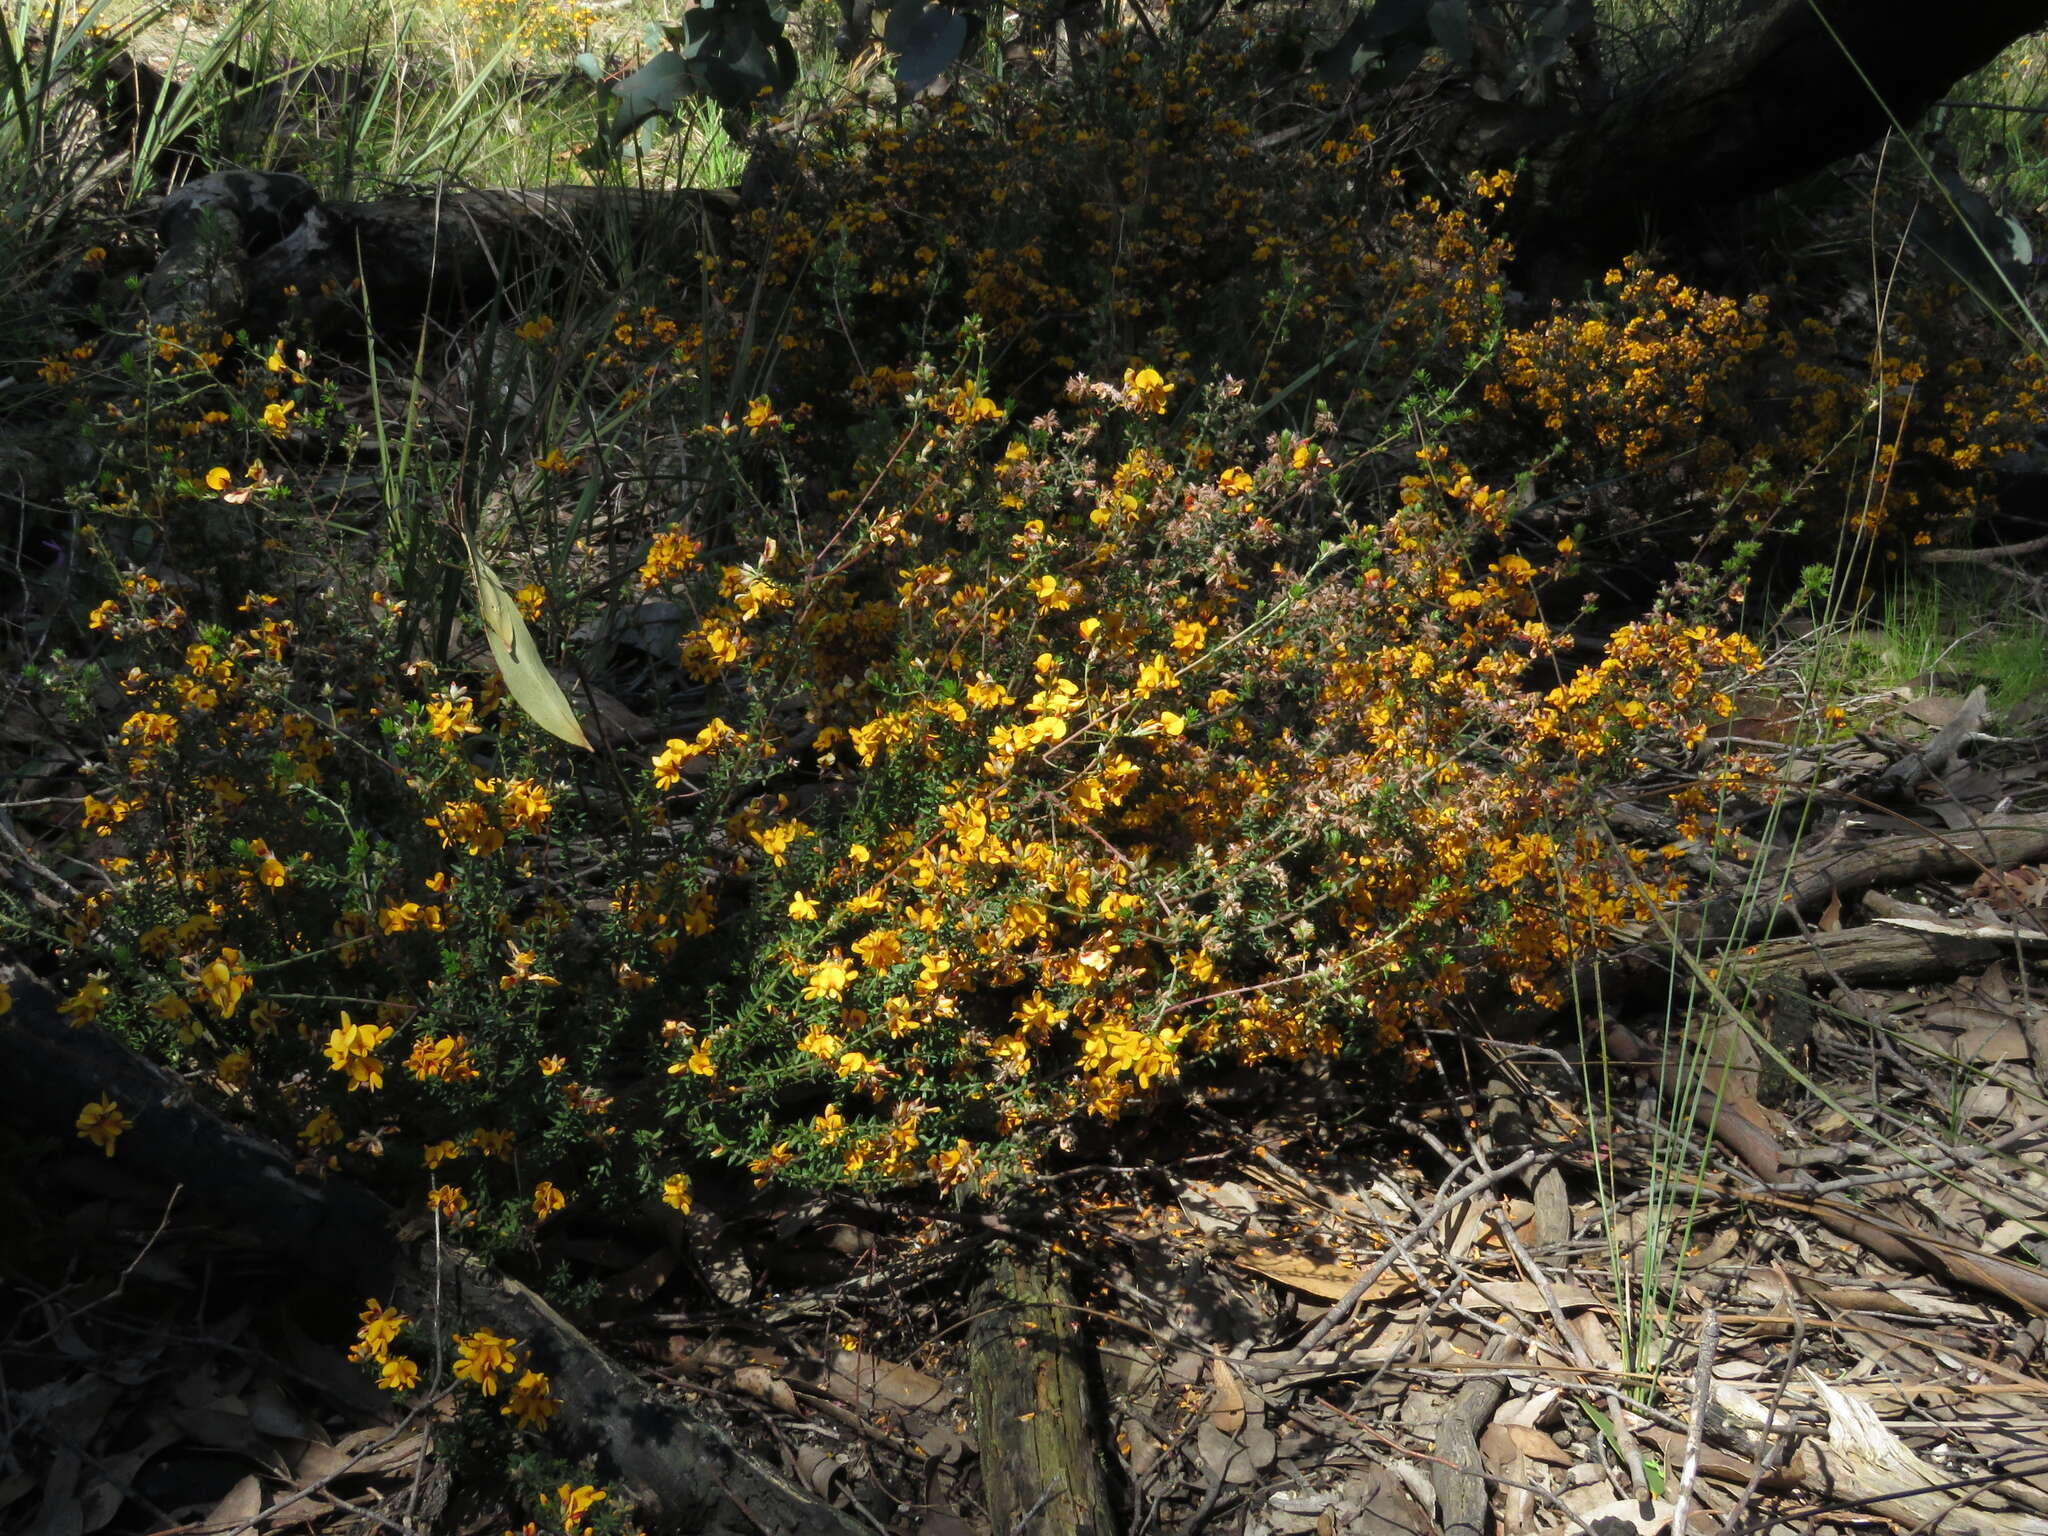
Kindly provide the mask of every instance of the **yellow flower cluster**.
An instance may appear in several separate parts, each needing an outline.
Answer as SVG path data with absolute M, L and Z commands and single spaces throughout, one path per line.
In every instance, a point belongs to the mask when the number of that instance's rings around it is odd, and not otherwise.
M 411 1317 L 370 1297 L 361 1317 L 356 1344 L 351 1348 L 348 1358 L 359 1363 L 373 1363 L 379 1366 L 378 1386 L 387 1391 L 408 1391 L 416 1388 L 421 1378 L 417 1362 L 408 1357 L 389 1353 Z
M 1705 436 L 1732 383 L 1767 342 L 1765 300 L 1755 296 L 1743 303 L 1704 293 L 1668 274 L 1658 275 L 1634 256 L 1606 276 L 1607 297 L 1600 313 L 1583 319 L 1563 314 L 1528 330 L 1511 331 L 1503 338 L 1497 380 L 1488 386 L 1487 401 L 1502 410 L 1527 409 L 1552 433 L 1562 436 L 1590 464 L 1614 463 L 1631 472 L 1701 447 L 1725 463 L 1727 445 Z
M 461 6 L 475 32 L 475 42 L 485 54 L 507 41 L 534 55 L 557 55 L 583 44 L 602 13 L 600 8 L 573 0 L 461 0 Z
M 98 1147 L 110 1158 L 114 1155 L 116 1142 L 132 1124 L 110 1096 L 86 1105 L 80 1112 L 76 1120 L 77 1135 Z
M 702 547 L 701 542 L 676 526 L 671 525 L 655 535 L 640 568 L 639 583 L 642 592 L 650 592 L 667 585 L 698 568 Z
M 342 1011 L 340 1025 L 332 1031 L 324 1051 L 332 1071 L 346 1073 L 350 1092 L 360 1089 L 376 1090 L 383 1086 L 384 1063 L 374 1054 L 378 1048 L 393 1035 L 395 1029 L 388 1025 L 360 1025 L 354 1022 L 347 1011 Z
M 1562 457 L 1575 476 L 1595 482 L 1627 476 L 1637 523 L 1690 521 L 1692 533 L 1750 539 L 1779 520 L 1811 519 L 1814 506 L 1829 509 L 1820 530 L 1832 536 L 1836 518 L 1858 537 L 1893 528 L 1924 544 L 1961 526 L 1981 503 L 2000 457 L 2020 451 L 2048 418 L 2048 366 L 2032 351 L 2013 348 L 1939 289 L 1902 288 L 1861 336 L 1843 322 L 1808 313 L 1771 332 L 1763 295 L 1737 300 L 1705 293 L 1632 257 L 1606 276 L 1604 298 L 1504 335 L 1484 397 L 1496 412 L 1531 429 L 1531 446 Z M 1621 518 L 1607 532 L 1628 530 Z

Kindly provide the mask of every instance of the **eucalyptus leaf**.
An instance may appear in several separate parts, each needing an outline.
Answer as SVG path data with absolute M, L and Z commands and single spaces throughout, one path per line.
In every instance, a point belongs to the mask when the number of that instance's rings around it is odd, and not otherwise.
M 1383 88 L 1389 88 L 1404 81 L 1420 67 L 1430 50 L 1422 42 L 1404 42 L 1388 51 L 1382 65 L 1378 84 Z
M 780 76 L 781 82 L 777 91 L 778 96 L 798 79 L 800 65 L 794 48 L 787 37 L 778 32 L 769 42 Z
M 727 111 L 747 111 L 764 95 L 779 99 L 798 78 L 798 60 L 782 29 L 788 11 L 765 0 L 708 0 L 684 13 L 678 21 L 658 24 L 658 38 L 668 45 L 614 89 L 618 105 L 609 131 L 611 144 L 618 145 L 651 117 L 673 117 L 684 95 L 706 95 Z
M 1474 49 L 1471 11 L 1467 0 L 1431 0 L 1428 11 L 1428 24 L 1432 38 L 1459 69 L 1470 67 Z
M 922 90 L 957 59 L 969 32 L 968 18 L 956 11 L 922 0 L 895 0 L 884 30 L 884 45 L 897 55 L 896 79 L 904 89 L 913 93 Z
M 1530 37 L 1552 40 L 1560 44 L 1569 37 L 1574 29 L 1574 20 L 1571 5 L 1561 2 L 1544 8 L 1533 17 L 1527 33 Z
M 516 603 L 465 536 L 480 618 L 490 649 L 512 698 L 536 725 L 570 744 L 593 750 L 567 699 L 540 657 Z
M 702 57 L 689 61 L 694 78 L 702 90 L 722 108 L 732 111 L 742 110 L 751 104 L 760 93 L 759 76 L 716 57 Z
M 672 41 L 678 52 L 686 59 L 694 59 L 702 55 L 707 46 L 713 45 L 730 24 L 731 14 L 706 7 L 700 7 L 685 14 L 672 37 Z
M 664 51 L 654 55 L 648 62 L 614 87 L 613 94 L 617 104 L 609 132 L 611 140 L 616 143 L 627 137 L 651 117 L 672 113 L 684 95 L 692 88 L 693 76 L 689 61 L 673 51 Z
M 1338 86 L 1358 76 L 1376 52 L 1370 32 L 1368 14 L 1362 13 L 1354 17 L 1343 33 L 1332 44 L 1313 55 L 1313 68 L 1317 79 L 1327 86 Z
M 1946 206 L 1930 201 L 1917 206 L 1908 226 L 1912 238 L 1959 281 L 1995 303 L 2009 298 L 2008 285 L 2017 287 L 2032 280 L 2033 245 L 2024 228 L 1954 170 L 1936 173 L 1946 195 Z
M 1430 6 L 1430 0 L 1379 0 L 1354 23 L 1363 28 L 1361 41 L 1367 43 L 1383 43 L 1415 33 L 1424 26 Z
M 1434 40 L 1431 0 L 1380 0 L 1355 16 L 1339 39 L 1312 58 L 1317 79 L 1334 88 L 1374 71 L 1376 85 L 1382 88 L 1397 84 L 1412 72 Z M 1465 0 L 1449 0 L 1462 6 Z

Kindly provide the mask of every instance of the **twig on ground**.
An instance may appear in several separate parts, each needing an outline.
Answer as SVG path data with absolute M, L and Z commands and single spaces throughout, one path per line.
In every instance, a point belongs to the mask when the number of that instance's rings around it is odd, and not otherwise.
M 1672 1536 L 1686 1536 L 1696 1482 L 1699 1474 L 1699 1460 L 1703 1427 L 1712 1396 L 1713 1373 L 1720 1329 L 1718 1313 L 1710 1305 L 1702 1323 L 1694 1381 L 1693 1410 L 1688 1424 L 1672 1519 Z

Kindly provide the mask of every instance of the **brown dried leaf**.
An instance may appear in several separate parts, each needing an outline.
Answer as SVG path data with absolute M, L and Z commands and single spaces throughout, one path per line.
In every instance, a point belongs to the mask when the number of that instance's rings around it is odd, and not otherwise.
M 1756 1472 L 1755 1463 L 1748 1458 L 1703 1442 L 1697 1447 L 1698 1471 L 1701 1476 L 1746 1487 Z M 1682 1465 L 1688 1449 L 1687 1436 L 1676 1431 L 1653 1426 L 1637 1431 L 1638 1437 L 1655 1445 L 1663 1454 L 1667 1466 L 1676 1467 Z M 1783 1492 L 1799 1485 L 1796 1471 L 1781 1468 L 1763 1475 L 1757 1485 L 1765 1491 Z
M 1580 1516 L 1586 1525 L 1606 1535 L 1620 1536 L 1621 1532 L 1633 1532 L 1637 1536 L 1657 1536 L 1669 1526 L 1675 1512 L 1673 1504 L 1662 1501 L 1621 1499 L 1580 1510 Z
M 666 1247 L 656 1249 L 624 1271 L 604 1283 L 603 1292 L 608 1299 L 635 1302 L 643 1301 L 657 1293 L 667 1282 L 676 1268 L 678 1258 Z
M 1500 1476 L 1515 1459 L 1522 1458 L 1556 1466 L 1571 1466 L 1580 1459 L 1576 1454 L 1558 1445 L 1549 1434 L 1529 1426 L 1502 1423 L 1497 1420 L 1487 1426 L 1480 1437 L 1480 1447 L 1490 1472 Z
M 251 1421 L 259 1432 L 273 1437 L 303 1440 L 312 1438 L 318 1431 L 313 1421 L 287 1396 L 279 1385 L 271 1381 L 262 1381 L 252 1388 L 246 1400 Z
M 1277 1439 L 1262 1423 L 1248 1422 L 1236 1436 L 1227 1434 L 1206 1420 L 1200 1425 L 1196 1439 L 1197 1453 L 1212 1475 L 1220 1475 L 1225 1482 L 1237 1485 L 1251 1484 L 1277 1455 Z
M 1968 889 L 1967 894 L 1988 904 L 1992 910 L 2005 914 L 2048 905 L 2048 871 L 2039 865 L 2023 865 L 2007 871 L 1987 871 L 1979 876 Z
M 1951 724 L 1974 700 L 1938 694 L 1927 694 L 1902 705 L 1902 713 L 1924 724 L 1940 729 Z
M 240 1479 L 209 1513 L 201 1529 L 225 1532 L 244 1530 L 253 1525 L 262 1511 L 264 1502 L 261 1482 L 255 1474 L 249 1474 Z
M 2030 1053 L 2024 1029 L 2018 1022 L 2006 1022 L 1994 1028 L 1983 1028 L 1967 1030 L 1955 1040 L 1952 1050 L 1954 1055 L 1966 1062 L 2002 1062 L 2026 1060 Z
M 807 1445 L 799 1448 L 797 1455 L 797 1479 L 820 1499 L 830 1498 L 832 1481 L 846 1468 L 846 1458 L 832 1447 L 820 1445 Z
M 367 1476 L 413 1466 L 427 1448 L 426 1436 L 418 1431 L 393 1438 L 393 1430 L 382 1427 L 369 1427 L 354 1431 L 343 1437 L 332 1449 L 349 1458 L 351 1475 Z
M 1569 1316 L 1568 1322 L 1585 1350 L 1588 1359 L 1599 1369 L 1618 1371 L 1625 1368 L 1625 1362 L 1613 1338 L 1605 1326 L 1598 1311 L 1586 1310 Z
M 1231 1367 L 1218 1355 L 1209 1360 L 1213 1385 L 1209 1413 L 1209 1423 L 1224 1434 L 1234 1436 L 1243 1429 L 1246 1421 L 1245 1396 Z
M 1586 1287 L 1570 1282 L 1553 1284 L 1547 1289 L 1529 1281 L 1475 1280 L 1472 1289 L 1480 1297 L 1513 1311 L 1541 1316 L 1548 1313 L 1550 1299 L 1554 1299 L 1561 1310 L 1569 1311 L 1600 1305 L 1602 1300 Z
M 955 1398 L 953 1390 L 937 1379 L 915 1369 L 864 1351 L 837 1351 L 828 1358 L 819 1388 L 860 1411 L 871 1412 L 883 1409 L 937 1413 L 951 1406 Z
M 1332 1302 L 1345 1296 L 1366 1271 L 1345 1263 L 1320 1261 L 1297 1254 L 1286 1254 L 1263 1250 L 1252 1250 L 1234 1255 L 1234 1261 L 1241 1267 L 1291 1289 Z M 1390 1270 L 1369 1286 L 1363 1300 L 1374 1301 L 1400 1294 L 1410 1288 L 1407 1278 Z
M 794 1415 L 798 1410 L 792 1389 L 787 1382 L 763 1367 L 748 1366 L 733 1372 L 732 1381 L 735 1388 L 786 1413 Z

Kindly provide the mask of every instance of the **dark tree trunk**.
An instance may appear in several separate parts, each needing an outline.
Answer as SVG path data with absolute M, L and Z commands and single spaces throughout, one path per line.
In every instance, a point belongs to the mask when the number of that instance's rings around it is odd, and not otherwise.
M 1473 102 L 1449 146 L 1453 163 L 1489 170 L 1522 163 L 1515 212 L 1517 237 L 1530 249 L 1572 248 L 1617 255 L 1634 244 L 1645 217 L 1743 200 L 1786 185 L 1873 144 L 1894 124 L 1910 125 L 1958 80 L 1992 60 L 2008 44 L 2048 24 L 2048 0 L 1979 0 L 1941 7 L 1922 0 L 1777 0 L 1760 14 L 1735 23 L 1696 53 L 1585 116 Z

